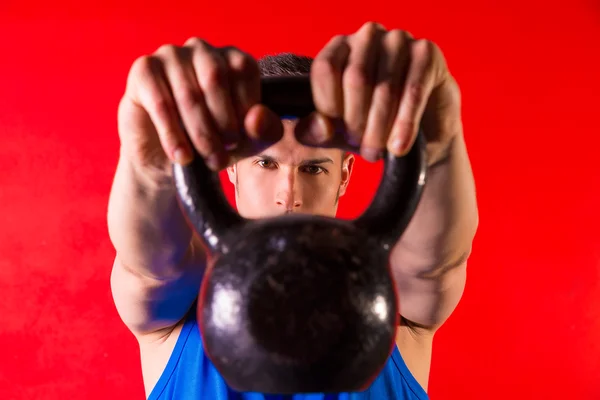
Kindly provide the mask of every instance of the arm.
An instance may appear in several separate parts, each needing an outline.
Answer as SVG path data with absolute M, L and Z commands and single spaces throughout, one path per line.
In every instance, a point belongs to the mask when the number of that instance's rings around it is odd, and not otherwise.
M 184 318 L 198 295 L 206 260 L 200 239 L 193 234 L 179 205 L 172 175 L 172 163 L 188 164 L 196 152 L 215 173 L 226 167 L 232 155 L 239 156 L 238 152 L 256 150 L 254 144 L 262 145 L 281 136 L 282 126 L 278 116 L 258 104 L 260 89 L 260 77 L 257 63 L 251 56 L 231 47 L 218 49 L 197 38 L 190 38 L 183 46 L 163 45 L 154 53 L 140 57 L 133 63 L 127 79 L 127 85 L 118 110 L 118 129 L 121 145 L 121 153 L 109 200 L 108 217 L 109 234 L 117 254 L 112 271 L 111 286 L 116 307 L 124 322 L 137 337 L 164 337 Z M 226 132 L 238 132 L 243 124 L 248 137 L 232 137 Z M 245 146 L 235 146 L 236 141 L 244 141 Z M 226 144 L 237 150 L 226 151 Z
M 472 244 L 478 225 L 478 213 L 474 181 L 463 136 L 460 132 L 450 140 L 446 151 L 438 157 L 434 157 L 422 198 L 413 218 L 403 236 L 392 251 L 391 258 L 392 271 L 396 280 L 399 293 L 401 315 L 410 326 L 424 328 L 429 331 L 434 331 L 441 326 L 454 310 L 461 298 L 466 282 L 466 267 Z
M 169 331 L 184 317 L 198 294 L 205 260 L 199 241 L 192 239 L 192 234 L 179 209 L 173 187 L 166 182 L 162 184 L 156 179 L 145 178 L 143 174 L 138 173 L 123 156 L 119 161 L 110 196 L 108 210 L 108 227 L 111 240 L 117 252 L 111 275 L 111 287 L 116 308 L 125 325 L 139 338 L 153 334 L 162 334 Z
M 416 212 L 407 229 L 391 251 L 390 264 L 399 292 L 399 306 L 403 322 L 413 328 L 422 327 L 428 332 L 434 332 L 449 316 L 457 305 L 464 289 L 466 278 L 466 264 L 478 223 L 478 216 L 473 178 L 462 131 L 460 90 L 449 70 L 441 50 L 436 44 L 425 39 L 416 39 L 408 32 L 396 29 L 387 30 L 378 23 L 365 23 L 354 35 L 334 37 L 315 58 L 311 73 L 314 100 L 319 112 L 335 120 L 343 117 L 349 142 L 353 147 L 360 142 L 360 154 L 367 160 L 376 161 L 384 149 L 397 156 L 405 155 L 414 143 L 418 131 L 422 128 L 427 144 L 427 151 L 430 168 L 428 180 Z M 335 135 L 331 133 L 320 138 L 321 142 L 335 142 Z

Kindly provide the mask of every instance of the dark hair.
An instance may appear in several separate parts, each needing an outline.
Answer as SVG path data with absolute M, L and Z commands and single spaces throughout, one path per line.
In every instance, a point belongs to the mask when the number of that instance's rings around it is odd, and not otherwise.
M 281 53 L 273 55 L 267 55 L 258 59 L 258 65 L 261 76 L 275 76 L 300 75 L 309 74 L 313 59 L 313 58 L 307 56 L 290 53 Z M 342 151 L 342 160 L 350 153 L 346 151 Z
M 273 76 L 300 75 L 309 74 L 313 59 L 307 56 L 290 53 L 279 53 L 281 54 L 267 55 L 257 60 L 261 76 Z

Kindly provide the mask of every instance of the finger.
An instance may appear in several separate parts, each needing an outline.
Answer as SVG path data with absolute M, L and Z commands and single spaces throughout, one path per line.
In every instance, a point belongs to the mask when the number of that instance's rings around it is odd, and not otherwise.
M 257 63 L 253 57 L 233 47 L 228 47 L 221 50 L 228 65 L 232 104 L 238 121 L 244 121 L 247 113 L 251 107 L 260 102 L 260 72 Z M 229 149 L 235 148 L 239 143 L 227 143 Z M 236 138 L 239 142 L 240 137 Z M 238 135 L 241 136 L 241 130 Z
M 344 118 L 351 145 L 360 145 L 367 122 L 368 115 L 376 74 L 379 43 L 385 32 L 380 26 L 374 23 L 364 24 L 358 32 L 349 39 L 351 49 L 348 61 L 343 74 Z
M 437 79 L 437 68 L 440 61 L 433 44 L 426 40 L 418 40 L 411 43 L 411 61 L 403 89 L 399 108 L 388 142 L 388 148 L 391 153 L 397 156 L 402 156 L 408 151 L 414 142 L 419 126 L 421 118 L 429 97 Z
M 232 161 L 241 159 L 252 156 L 271 146 L 280 140 L 283 136 L 283 125 L 279 116 L 267 107 L 261 104 L 256 104 L 249 109 L 244 121 L 244 130 L 247 136 L 246 140 L 242 141 L 238 147 L 232 151 Z
M 257 63 L 254 58 L 238 49 L 230 47 L 223 49 L 224 56 L 227 62 L 230 75 L 230 79 L 234 102 L 234 106 L 238 112 L 238 116 L 243 117 L 252 106 L 260 102 L 260 72 Z
M 206 104 L 214 122 L 216 128 L 223 137 L 224 143 L 235 143 L 239 137 L 239 131 L 241 124 L 238 120 L 236 114 L 231 98 L 231 90 L 229 80 L 229 73 L 226 61 L 220 53 L 203 41 L 194 38 L 189 41 L 187 45 L 193 49 L 192 54 L 192 61 L 199 84 L 204 96 Z
M 135 61 L 130 75 L 133 77 L 130 90 L 128 94 L 132 99 L 133 103 L 143 108 L 148 114 L 157 132 L 162 148 L 171 161 L 186 165 L 193 157 L 191 147 L 185 133 L 181 128 L 175 103 L 166 81 L 166 77 L 161 60 L 152 56 L 144 56 Z
M 400 30 L 392 30 L 386 34 L 382 41 L 376 79 L 364 135 L 361 142 L 361 156 L 367 160 L 374 162 L 381 158 L 386 148 L 387 141 L 399 106 L 403 83 L 405 79 L 410 59 L 410 36 Z
M 329 118 L 318 112 L 314 112 L 306 117 L 300 119 L 296 125 L 294 131 L 296 139 L 301 143 L 308 146 L 321 147 L 334 147 L 337 145 L 345 146 L 345 137 L 342 135 L 336 135 L 334 124 L 332 122 Z
M 204 96 L 198 82 L 191 60 L 191 50 L 187 48 L 178 49 L 173 47 L 159 51 L 163 59 L 164 69 L 170 89 L 176 104 L 181 121 L 189 139 L 210 168 L 217 171 L 227 165 L 227 155 L 216 127 L 205 102 Z
M 348 45 L 346 36 L 338 35 L 331 39 L 318 54 L 313 61 L 311 68 L 311 85 L 315 106 L 318 111 L 324 115 L 331 118 L 342 118 L 344 114 L 343 94 L 342 83 L 342 75 L 350 50 Z

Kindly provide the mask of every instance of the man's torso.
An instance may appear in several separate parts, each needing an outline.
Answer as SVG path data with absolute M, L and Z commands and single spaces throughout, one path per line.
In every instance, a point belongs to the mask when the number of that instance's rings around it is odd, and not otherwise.
M 186 318 L 173 328 L 146 338 L 140 339 L 141 360 L 144 384 L 147 398 L 151 393 L 161 378 L 174 352 L 186 323 Z M 398 330 L 396 341 L 397 347 L 402 359 L 413 379 L 421 386 L 417 389 L 427 389 L 430 366 L 433 334 L 418 334 L 408 326 L 402 325 Z M 191 329 L 198 329 L 196 325 Z

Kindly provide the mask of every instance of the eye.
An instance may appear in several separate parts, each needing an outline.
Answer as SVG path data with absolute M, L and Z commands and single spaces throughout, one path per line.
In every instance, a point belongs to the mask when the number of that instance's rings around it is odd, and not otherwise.
M 303 167 L 303 171 L 309 174 L 313 175 L 317 175 L 324 172 L 328 172 L 325 169 L 319 166 L 313 165 L 308 165 Z
M 264 159 L 262 160 L 258 160 L 257 163 L 260 167 L 267 169 L 271 169 L 275 167 L 275 163 L 271 160 Z

